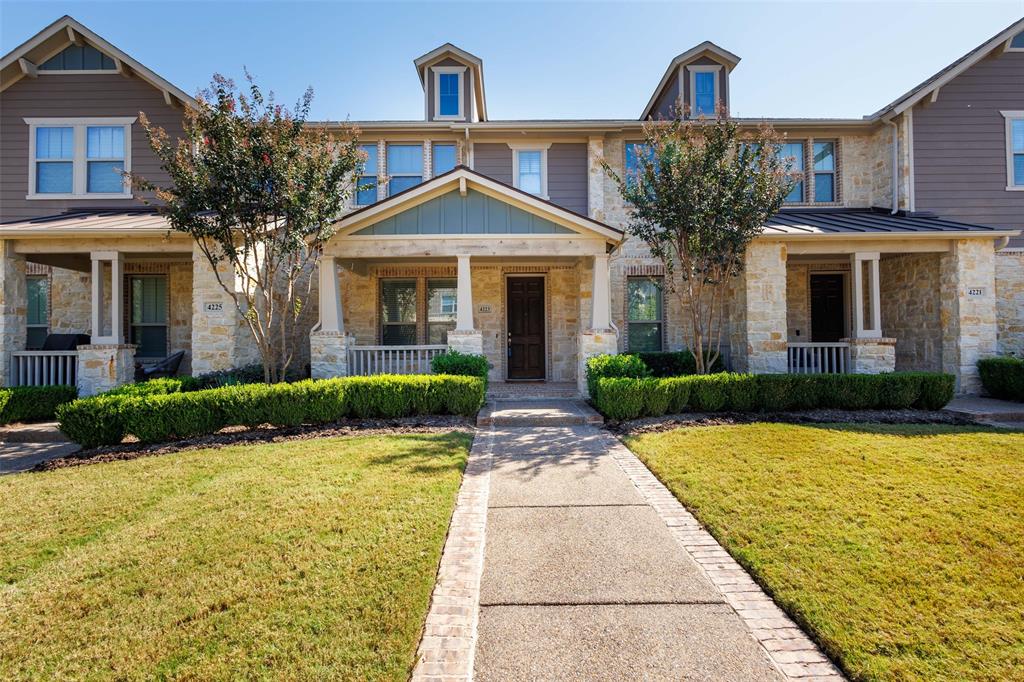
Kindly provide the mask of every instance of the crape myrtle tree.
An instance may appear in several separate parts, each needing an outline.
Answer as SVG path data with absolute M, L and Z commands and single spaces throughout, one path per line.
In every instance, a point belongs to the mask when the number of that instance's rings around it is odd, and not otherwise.
M 620 174 L 605 159 L 601 164 L 610 178 L 614 181 L 628 208 L 627 234 L 640 239 L 664 266 L 666 288 L 677 296 L 689 323 L 683 325 L 685 341 L 694 354 L 698 374 L 708 373 L 720 355 L 727 281 L 742 271 L 745 252 L 750 242 L 760 233 L 766 220 L 778 211 L 800 175 L 791 171 L 793 160 L 779 157 L 781 138 L 767 125 L 752 131 L 741 131 L 737 123 L 720 112 L 719 117 L 647 122 L 644 127 L 645 146 L 636 155 L 636 171 Z
M 343 127 L 338 134 L 305 125 L 314 94 L 309 88 L 292 111 L 275 103 L 273 93 L 265 95 L 247 72 L 248 87 L 243 92 L 229 79 L 215 74 L 210 85 L 184 113 L 184 137 L 175 140 L 140 113 L 140 121 L 170 183 L 161 187 L 133 173 L 132 182 L 137 189 L 153 191 L 161 202 L 158 209 L 174 230 L 190 234 L 255 339 L 262 361 L 266 382 L 283 381 L 298 344 L 297 336 L 307 328 L 316 307 L 309 304 L 313 271 L 352 190 L 356 171 L 364 159 L 356 144 L 358 130 Z

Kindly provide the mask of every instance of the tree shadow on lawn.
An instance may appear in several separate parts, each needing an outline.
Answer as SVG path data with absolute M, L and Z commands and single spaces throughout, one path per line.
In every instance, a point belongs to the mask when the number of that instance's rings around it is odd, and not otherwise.
M 409 473 L 434 475 L 447 470 L 458 469 L 461 473 L 466 468 L 467 456 L 452 457 L 453 452 L 463 449 L 467 452 L 471 448 L 473 439 L 472 435 L 463 431 L 452 431 L 447 433 L 429 434 L 400 434 L 392 437 L 418 442 L 417 447 L 401 447 L 396 451 L 370 457 L 368 461 L 368 465 L 389 466 L 403 464 L 410 460 L 433 460 L 428 463 L 422 462 L 408 467 Z M 359 438 L 358 433 L 352 436 Z

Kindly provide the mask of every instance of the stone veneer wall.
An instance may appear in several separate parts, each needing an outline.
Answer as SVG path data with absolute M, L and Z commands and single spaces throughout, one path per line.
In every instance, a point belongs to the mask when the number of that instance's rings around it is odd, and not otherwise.
M 762 372 L 787 372 L 786 326 L 787 322 L 787 287 L 786 246 L 778 242 L 754 241 L 747 250 L 745 267 L 734 291 L 732 325 L 732 369 L 737 371 Z
M 976 365 L 978 359 L 995 355 L 997 351 L 997 336 L 995 290 L 995 258 L 993 241 L 984 239 L 965 239 L 954 242 L 952 252 L 940 255 L 940 316 L 942 331 L 942 369 L 958 376 L 957 388 L 960 393 L 977 393 L 982 391 Z M 970 289 L 980 289 L 980 295 L 972 295 Z
M 1002 251 L 995 254 L 995 277 L 998 353 L 1003 354 L 1012 354 L 1024 357 L 1024 251 Z
M 891 207 L 892 188 L 891 181 L 891 127 L 881 126 L 871 135 L 852 135 L 842 137 L 840 164 L 842 168 L 842 196 L 845 207 Z
M 260 362 L 260 356 L 253 337 L 241 318 L 231 297 L 222 287 L 209 261 L 198 249 L 194 248 L 192 266 L 193 287 L 192 304 L 192 373 L 197 374 L 240 367 Z M 228 263 L 221 263 L 220 268 L 225 281 L 232 282 L 234 276 Z M 208 304 L 220 305 L 220 311 L 206 310 Z
M 471 264 L 474 308 L 474 328 L 481 332 L 484 354 L 491 363 L 490 380 L 505 381 L 505 340 L 507 332 L 505 310 L 505 280 L 507 276 L 534 275 L 545 276 L 547 380 L 558 382 L 576 381 L 576 352 L 580 310 L 584 296 L 589 307 L 589 281 L 581 287 L 582 267 L 575 264 L 524 265 L 491 263 L 481 265 Z M 357 345 L 379 345 L 379 285 L 382 278 L 413 279 L 420 280 L 418 288 L 418 338 L 425 338 L 426 321 L 425 280 L 429 278 L 456 278 L 455 265 L 417 266 L 388 265 L 370 267 L 365 275 L 343 269 L 339 276 L 346 331 L 353 336 Z
M 27 290 L 25 277 L 26 263 L 23 256 L 14 253 L 9 243 L 0 240 L 0 386 L 7 386 L 10 379 L 9 374 L 12 360 L 9 353 L 23 349 L 26 339 Z
M 897 371 L 940 371 L 942 367 L 942 331 L 940 293 L 940 268 L 939 255 L 926 253 L 884 257 L 880 262 L 880 279 L 882 330 L 885 336 L 896 338 L 895 365 Z

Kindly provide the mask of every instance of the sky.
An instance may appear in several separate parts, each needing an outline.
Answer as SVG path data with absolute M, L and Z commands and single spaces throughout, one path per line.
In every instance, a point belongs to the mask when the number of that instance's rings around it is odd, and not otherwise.
M 69 14 L 186 92 L 195 93 L 217 72 L 238 79 L 246 68 L 283 103 L 294 103 L 308 85 L 315 89 L 312 120 L 421 120 L 424 96 L 412 60 L 449 40 L 483 60 L 490 119 L 638 118 L 672 58 L 706 39 L 742 57 L 730 80 L 731 114 L 743 117 L 859 117 L 873 113 L 1024 15 L 1024 0 L 937 2 L 597 2 L 546 3 L 456 2 L 179 2 L 20 1 L 0 0 L 0 53 L 5 54 L 62 14 Z

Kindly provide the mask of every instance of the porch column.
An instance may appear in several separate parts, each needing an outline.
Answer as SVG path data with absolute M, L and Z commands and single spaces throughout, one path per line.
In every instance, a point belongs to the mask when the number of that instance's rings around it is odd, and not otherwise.
M 581 331 L 577 353 L 577 382 L 580 393 L 584 396 L 588 395 L 586 379 L 586 364 L 588 359 L 597 355 L 618 353 L 618 331 L 611 325 L 610 310 L 610 283 L 609 256 L 605 254 L 593 255 L 591 287 L 591 305 L 590 328 Z
M 354 340 L 345 331 L 339 276 L 336 258 L 328 256 L 322 256 L 319 266 L 319 323 L 310 334 L 310 356 L 311 376 L 315 379 L 323 379 L 348 375 L 348 351 Z
M 78 346 L 78 364 L 77 383 L 80 396 L 87 396 L 113 389 L 134 380 L 134 364 L 135 346 L 125 343 L 124 327 L 123 254 L 115 252 L 91 252 L 91 316 L 92 324 L 90 344 Z M 109 307 L 104 315 L 106 292 L 104 266 L 105 262 L 110 262 Z
M 26 342 L 27 293 L 25 260 L 23 256 L 15 253 L 12 242 L 0 239 L 0 386 L 12 385 L 12 372 L 13 352 L 24 350 Z
M 756 240 L 748 246 L 744 259 L 744 268 L 735 290 L 736 323 L 731 344 L 731 370 L 757 373 L 782 373 L 787 371 L 787 252 L 784 243 Z
M 196 243 L 193 247 L 192 260 L 193 269 L 192 282 L 192 374 L 197 375 L 240 367 L 260 362 L 260 354 L 254 337 L 236 306 L 236 297 L 241 297 L 239 277 L 230 262 L 222 259 L 215 268 Z M 227 292 L 221 282 L 228 287 Z
M 976 364 L 979 359 L 997 355 L 997 336 L 995 282 L 995 259 L 994 242 L 989 239 L 965 239 L 952 243 L 950 252 L 940 257 L 940 318 L 942 322 L 942 370 L 956 376 L 958 393 L 980 393 L 982 389 Z
M 456 313 L 456 329 L 448 332 L 448 349 L 460 352 L 479 355 L 483 355 L 483 341 L 482 332 L 474 327 L 472 287 L 470 256 L 465 254 L 456 255 L 457 261 L 457 290 Z
M 850 337 L 840 340 L 849 344 L 849 372 L 864 374 L 875 374 L 895 371 L 895 351 L 896 339 L 883 336 L 881 323 L 880 278 L 879 270 L 880 252 L 856 252 L 851 255 L 851 291 L 853 322 Z

